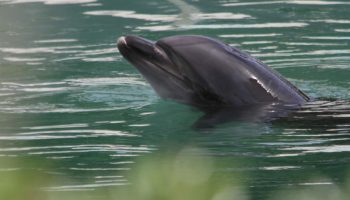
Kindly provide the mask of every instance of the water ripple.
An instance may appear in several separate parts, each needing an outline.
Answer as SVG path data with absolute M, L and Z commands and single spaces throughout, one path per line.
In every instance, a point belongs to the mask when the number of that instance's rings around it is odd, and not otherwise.
M 344 36 L 303 36 L 302 38 L 314 40 L 350 40 L 350 37 Z
M 335 29 L 336 32 L 339 32 L 350 33 L 350 29 Z
M 226 12 L 220 12 L 216 13 L 196 13 L 191 15 L 192 18 L 196 20 L 205 20 L 210 19 L 210 20 L 214 19 L 219 20 L 226 20 L 243 19 L 253 19 L 253 17 L 249 15 L 245 14 L 237 14 Z
M 85 130 L 63 130 L 47 131 L 25 132 L 19 133 L 15 135 L 9 135 L 3 134 L 0 136 L 0 140 L 8 141 L 23 140 L 40 140 L 59 139 L 63 139 L 84 138 L 88 138 L 116 136 L 133 137 L 138 137 L 138 135 L 133 134 L 121 131 L 105 130 L 87 130 L 83 129 Z
M 137 19 L 142 20 L 151 21 L 155 21 L 172 22 L 177 20 L 177 16 L 175 15 L 170 15 L 150 14 L 139 14 L 134 11 L 122 10 L 101 10 L 97 11 L 92 11 L 84 12 L 85 15 L 102 16 L 109 16 L 125 18 Z
M 116 186 L 126 185 L 129 183 L 122 181 L 119 183 L 120 182 L 112 183 L 101 183 L 91 184 L 73 185 L 56 186 L 45 188 L 44 189 L 48 191 L 85 191 L 94 190 L 99 187 Z
M 322 22 L 332 24 L 350 24 L 350 20 L 338 19 L 324 19 L 320 20 L 311 20 L 308 22 Z
M 27 3 L 31 3 L 40 2 L 49 5 L 54 5 L 71 4 L 77 4 L 90 3 L 97 2 L 97 0 L 2 0 L 4 3 L 9 4 L 14 4 Z
M 200 24 L 194 25 L 190 25 L 174 26 L 170 25 L 154 26 L 140 26 L 136 28 L 140 30 L 157 31 L 181 30 L 181 29 L 185 30 L 206 29 L 245 29 L 250 28 L 254 29 L 271 28 L 285 28 L 300 27 L 304 27 L 308 26 L 308 23 L 296 22 L 286 22 L 282 23 L 271 23 L 251 24 L 206 24 L 198 25 Z
M 21 129 L 39 130 L 46 129 L 57 129 L 74 128 L 84 128 L 89 126 L 90 125 L 83 123 L 85 124 L 80 123 L 82 124 L 72 124 L 56 125 L 40 126 L 24 127 Z
M 31 155 L 40 155 L 63 154 L 71 154 L 72 156 L 75 154 L 94 152 L 109 152 L 113 153 L 112 156 L 116 154 L 123 154 L 136 153 L 138 154 L 149 153 L 157 149 L 156 148 L 149 146 L 144 145 L 140 146 L 121 145 L 105 144 L 89 144 L 87 145 L 69 145 L 51 146 L 29 147 L 4 148 L 0 148 L 0 152 L 9 154 L 10 153 L 17 152 L 17 154 L 21 153 L 25 153 Z M 119 165 L 130 164 L 134 163 L 131 161 L 124 161 L 120 162 L 116 162 L 112 164 Z M 61 160 L 62 158 L 66 159 L 68 157 L 62 155 Z M 61 159 L 56 156 L 56 159 Z
M 311 0 L 287 0 L 283 1 L 269 1 L 251 2 L 244 2 L 227 3 L 221 4 L 224 6 L 256 6 L 263 5 L 282 4 L 291 4 L 310 5 L 350 5 L 350 3 L 349 2 L 335 1 L 329 1 Z
M 0 47 L 0 52 L 6 53 L 6 54 L 11 56 L 4 56 L 3 59 L 7 61 L 14 62 L 25 62 L 28 64 L 41 61 L 52 60 L 55 62 L 60 62 L 74 60 L 81 60 L 87 62 L 114 62 L 120 59 L 118 56 L 111 54 L 115 54 L 119 51 L 115 46 L 115 44 L 100 44 L 96 45 L 80 45 L 52 46 L 23 48 L 5 47 Z M 57 43 L 64 43 L 71 40 L 67 39 L 53 39 L 51 40 L 41 40 L 35 41 L 35 43 L 45 45 L 43 44 L 53 45 Z M 21 57 L 17 57 L 18 54 L 22 55 L 30 55 L 30 58 Z M 51 54 L 59 58 L 55 59 L 47 59 Z M 42 58 L 35 58 L 34 55 L 47 56 Z M 64 56 L 61 55 L 64 54 Z
M 333 145 L 329 146 L 321 146 L 303 147 L 296 147 L 286 148 L 282 150 L 293 150 L 302 151 L 303 154 L 310 153 L 326 153 L 343 152 L 350 152 L 350 145 Z M 342 141 L 344 141 L 343 139 Z
M 134 12 L 136 11 L 120 10 L 100 10 L 96 11 L 90 11 L 84 12 L 85 15 L 102 16 L 108 16 L 124 18 L 135 19 L 149 21 L 171 22 L 173 22 L 183 20 L 180 16 L 176 15 L 168 15 L 162 14 L 164 15 L 156 14 L 141 14 Z M 244 19 L 253 18 L 252 16 L 245 14 L 236 14 L 228 12 L 208 13 L 202 13 L 198 12 L 200 13 L 191 13 L 189 17 L 190 18 L 195 21 L 200 20 L 216 19 L 218 20 L 223 19 L 227 20 L 232 19 L 230 20 L 237 19 Z
M 76 42 L 79 40 L 75 39 L 51 39 L 47 40 L 35 40 L 34 43 L 46 44 L 47 43 L 63 43 L 72 42 Z
M 269 33 L 267 34 L 229 34 L 219 35 L 219 37 L 228 38 L 250 38 L 255 37 L 253 38 L 258 37 L 274 37 L 283 35 L 280 33 Z
M 329 43 L 315 42 L 317 43 L 313 42 L 281 42 L 281 44 L 283 44 L 291 46 L 346 46 L 346 44 L 342 43 Z
M 120 77 L 79 78 L 71 79 L 67 79 L 55 82 L 24 83 L 10 82 L 2 82 L 0 85 L 1 94 L 0 113 L 68 113 L 105 112 L 128 109 L 129 108 L 139 108 L 149 104 L 157 98 L 154 93 L 145 82 L 145 81 L 139 78 L 124 74 Z M 52 97 L 64 95 L 77 102 L 73 104 L 68 103 L 60 104 L 43 101 L 44 97 L 52 96 Z M 79 106 L 79 102 L 86 102 L 100 104 L 95 106 L 87 108 Z M 134 92 L 135 90 L 140 90 L 136 95 Z M 134 103 L 130 103 L 131 99 Z
M 14 62 L 37 62 L 46 60 L 46 58 L 41 58 L 25 57 L 27 58 L 23 57 L 3 57 L 4 60 Z
M 103 77 L 105 78 L 100 77 L 102 78 L 84 78 L 70 79 L 64 80 L 69 84 L 75 86 L 92 86 L 111 85 L 130 85 L 128 84 L 135 85 L 147 85 L 146 83 L 137 77 Z

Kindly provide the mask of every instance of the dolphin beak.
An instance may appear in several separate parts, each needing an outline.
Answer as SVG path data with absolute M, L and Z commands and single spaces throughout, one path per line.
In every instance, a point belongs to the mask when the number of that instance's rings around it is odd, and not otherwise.
M 125 38 L 127 37 L 123 36 L 119 38 L 118 37 L 117 44 L 119 46 L 126 46 L 127 44 L 126 39 Z
M 145 39 L 137 36 L 123 36 L 119 38 L 117 42 L 118 49 L 123 53 L 123 50 L 126 49 L 137 52 L 138 53 L 144 56 L 152 56 L 155 52 L 155 47 L 154 49 L 155 42 L 150 40 Z
M 181 73 L 179 71 L 173 64 L 161 47 L 156 42 L 149 40 L 136 36 L 121 36 L 117 41 L 117 45 L 120 52 L 127 60 L 131 63 L 145 76 L 152 76 L 160 72 L 167 75 L 182 81 Z

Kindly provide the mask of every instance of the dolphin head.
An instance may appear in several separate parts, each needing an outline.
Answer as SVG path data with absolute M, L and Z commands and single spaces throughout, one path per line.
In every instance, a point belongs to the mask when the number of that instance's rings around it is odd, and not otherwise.
M 118 40 L 117 45 L 120 52 L 131 64 L 133 64 L 151 85 L 160 96 L 164 98 L 170 98 L 175 99 L 180 101 L 181 100 L 191 93 L 186 85 L 179 75 L 174 65 L 162 48 L 155 42 L 140 37 L 134 36 L 128 36 L 124 37 L 120 37 Z
M 190 61 L 185 58 L 182 51 L 182 48 L 176 49 L 182 45 L 185 45 L 189 48 L 194 50 L 188 52 L 196 52 L 201 49 L 194 45 L 199 42 L 198 39 L 200 39 L 204 42 L 204 37 L 202 38 L 194 36 L 184 36 L 180 38 L 174 37 L 165 38 L 155 42 L 136 36 L 125 36 L 118 39 L 117 45 L 120 52 L 130 63 L 134 65 L 162 98 L 172 99 L 182 103 L 199 105 L 219 103 L 217 102 L 221 100 L 214 94 L 206 93 L 205 89 L 202 85 L 197 83 L 199 80 L 194 80 L 192 76 L 196 76 L 192 72 L 188 74 L 186 73 L 191 71 Z M 200 79 L 200 77 L 195 78 Z
M 234 106 L 238 106 L 278 101 L 283 101 L 289 103 L 302 103 L 306 101 L 306 97 L 298 90 L 281 76 L 260 62 L 249 55 L 233 47 L 214 39 L 202 36 L 190 35 L 182 35 L 164 38 L 157 41 L 152 41 L 135 36 L 128 36 L 119 38 L 117 43 L 119 51 L 129 62 L 135 66 L 161 97 L 166 98 L 173 99 L 179 102 L 199 106 L 225 105 Z

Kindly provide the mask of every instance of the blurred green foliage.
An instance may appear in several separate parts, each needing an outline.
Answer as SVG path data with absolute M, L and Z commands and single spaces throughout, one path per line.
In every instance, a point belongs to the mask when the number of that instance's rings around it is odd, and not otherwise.
M 129 200 L 137 200 L 141 199 L 146 200 L 159 200 L 163 199 L 174 200 L 194 200 L 199 199 L 204 200 L 208 199 L 223 200 L 227 200 L 238 199 L 242 200 L 246 199 L 244 190 L 237 181 L 235 184 L 233 180 L 239 180 L 239 177 L 224 177 L 214 172 L 214 161 L 206 156 L 205 153 L 197 149 L 186 149 L 175 155 L 158 155 L 155 157 L 141 161 L 142 164 L 138 165 L 129 175 L 131 183 L 130 187 L 123 191 L 117 192 L 118 199 Z
M 128 180 L 129 184 L 122 186 L 118 186 L 94 190 L 93 192 L 89 191 L 69 192 L 51 192 L 46 189 L 59 181 L 44 173 L 42 169 L 50 167 L 44 166 L 38 161 L 33 161 L 21 160 L 14 158 L 0 158 L 0 200 L 19 200 L 77 200 L 94 199 L 117 200 L 194 200 L 244 200 L 249 199 L 247 187 L 240 182 L 241 177 L 230 175 L 221 172 L 215 171 L 217 162 L 208 156 L 208 154 L 202 150 L 194 148 L 189 148 L 183 150 L 176 154 L 154 154 L 139 159 L 133 167 L 125 176 Z M 322 185 L 319 187 L 305 186 L 301 185 L 294 189 L 290 188 L 277 192 L 271 196 L 270 200 L 278 200 L 282 199 L 287 200 L 348 200 L 350 195 L 350 181 L 344 188 L 333 184 Z M 317 183 L 316 179 L 310 183 Z M 321 182 L 326 182 L 323 178 Z
M 9 157 L 11 158 L 0 158 L 0 200 L 43 200 L 47 199 L 45 194 L 40 188 L 48 182 L 50 182 L 50 178 L 40 173 L 41 166 L 39 166 L 40 162 L 35 161 L 31 161 L 20 159 Z

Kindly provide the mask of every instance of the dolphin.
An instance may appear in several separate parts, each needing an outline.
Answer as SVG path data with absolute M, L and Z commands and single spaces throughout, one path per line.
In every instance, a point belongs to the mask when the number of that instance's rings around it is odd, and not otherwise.
M 188 104 L 199 108 L 218 107 L 247 107 L 257 105 L 273 103 L 291 105 L 302 105 L 311 99 L 295 86 L 278 73 L 247 53 L 213 38 L 196 35 L 180 35 L 163 38 L 157 41 L 153 41 L 136 36 L 123 36 L 118 39 L 117 44 L 119 51 L 131 64 L 135 66 L 138 70 L 151 85 L 159 96 L 166 99 L 171 99 L 181 103 Z

